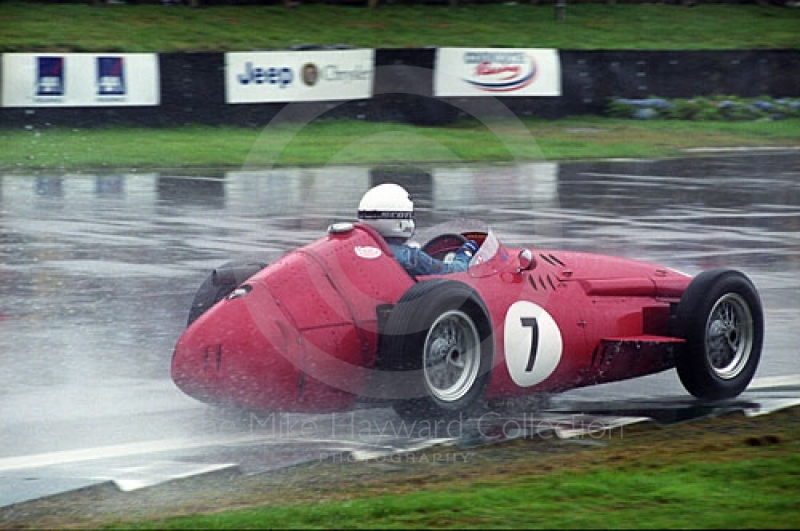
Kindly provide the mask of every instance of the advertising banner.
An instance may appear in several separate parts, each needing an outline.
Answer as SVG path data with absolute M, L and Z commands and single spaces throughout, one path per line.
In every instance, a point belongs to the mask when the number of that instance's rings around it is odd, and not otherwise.
M 434 96 L 447 97 L 478 96 L 561 96 L 561 68 L 557 50 L 552 49 L 458 48 L 439 48 L 436 55 L 434 79 Z
M 225 55 L 225 73 L 226 103 L 248 103 L 368 99 L 372 96 L 374 69 L 374 50 L 370 49 L 332 50 L 277 52 L 232 52 Z
M 85 54 L 81 53 L 67 54 L 40 54 L 12 53 L 2 55 L 2 107 L 73 107 L 96 106 L 153 106 L 160 104 L 160 86 L 158 60 L 157 54 Z

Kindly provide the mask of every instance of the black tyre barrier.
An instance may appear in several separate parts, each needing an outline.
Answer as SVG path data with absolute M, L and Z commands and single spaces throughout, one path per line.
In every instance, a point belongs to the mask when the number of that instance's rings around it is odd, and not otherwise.
M 722 94 L 743 97 L 769 96 L 776 97 L 796 97 L 796 87 L 800 85 L 800 50 L 781 50 L 663 51 L 591 51 L 560 50 L 562 88 L 560 97 L 497 97 L 499 101 L 520 118 L 531 117 L 550 119 L 579 114 L 602 114 L 614 98 L 644 98 L 656 95 L 665 98 L 679 98 Z M 225 57 L 223 53 L 159 53 L 161 96 L 159 105 L 128 107 L 0 107 L 0 122 L 7 126 L 42 127 L 52 125 L 87 127 L 115 125 L 155 126 L 177 126 L 187 124 L 230 125 L 264 127 L 286 107 L 285 103 L 225 104 Z M 312 106 L 324 109 L 319 118 L 341 118 L 408 123 L 419 125 L 445 125 L 469 116 L 459 103 L 463 98 L 436 98 L 433 94 L 433 73 L 436 49 L 430 47 L 410 49 L 376 49 L 373 98 L 343 102 L 320 102 L 294 103 L 297 107 Z M 472 102 L 493 98 L 468 98 Z

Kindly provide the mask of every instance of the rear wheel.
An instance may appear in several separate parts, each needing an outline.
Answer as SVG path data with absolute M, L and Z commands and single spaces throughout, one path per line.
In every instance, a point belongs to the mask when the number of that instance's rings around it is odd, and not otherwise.
M 411 419 L 452 417 L 461 414 L 469 414 L 479 405 L 490 377 L 493 357 L 492 333 L 487 310 L 476 292 L 463 283 L 436 278 L 416 284 L 401 298 L 389 318 L 382 339 L 380 358 L 383 370 L 404 371 L 409 388 L 403 390 L 405 398 L 394 402 L 393 407 L 400 416 Z
M 717 399 L 732 398 L 742 393 L 754 376 L 761 356 L 764 329 L 762 304 L 754 286 L 745 275 L 738 271 L 726 269 L 716 269 L 701 273 L 692 281 L 682 297 L 677 310 L 678 334 L 687 340 L 686 348 L 679 353 L 676 362 L 678 374 L 684 387 L 694 396 L 706 399 Z

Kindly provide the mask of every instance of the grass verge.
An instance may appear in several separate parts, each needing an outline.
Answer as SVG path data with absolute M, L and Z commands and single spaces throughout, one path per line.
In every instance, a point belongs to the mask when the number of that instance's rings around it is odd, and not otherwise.
M 465 122 L 449 127 L 419 127 L 401 124 L 348 121 L 325 121 L 312 123 L 296 132 L 288 126 L 269 126 L 262 130 L 233 127 L 190 126 L 171 128 L 90 128 L 0 129 L 0 169 L 7 171 L 50 169 L 201 167 L 239 168 L 249 166 L 445 162 L 514 161 L 607 158 L 647 158 L 675 156 L 692 147 L 769 146 L 800 146 L 800 119 L 745 122 L 701 122 L 666 120 L 643 121 L 592 117 L 580 117 L 554 121 L 528 120 L 521 123 L 492 124 L 491 129 L 481 123 Z
M 584 439 L 526 438 L 476 448 L 440 447 L 394 459 L 352 463 L 327 460 L 255 476 L 215 475 L 178 481 L 124 494 L 110 487 L 88 489 L 0 509 L 0 522 L 4 527 L 25 528 L 103 527 L 152 529 L 233 528 L 461 528 L 472 527 L 495 528 L 797 528 L 800 524 L 796 503 L 800 487 L 800 407 L 762 416 L 746 417 L 739 412 L 671 425 L 639 424 Z M 445 459 L 451 453 L 463 453 L 463 458 Z
M 198 9 L 155 4 L 90 6 L 86 3 L 69 4 L 5 1 L 0 16 L 0 52 L 46 51 L 69 52 L 137 52 L 226 51 L 262 49 L 283 49 L 303 44 L 396 48 L 431 46 L 550 47 L 565 49 L 655 49 L 660 50 L 786 48 L 800 47 L 800 9 L 763 5 L 698 5 L 691 7 L 663 4 L 569 4 L 564 21 L 556 22 L 553 3 L 534 5 L 524 2 L 509 4 L 468 4 L 455 9 L 442 5 L 383 5 L 375 9 L 339 5 L 311 4 L 288 10 L 279 5 L 214 6 Z
M 694 463 L 620 472 L 602 470 L 558 472 L 544 477 L 529 476 L 485 481 L 476 484 L 440 486 L 403 494 L 324 503 L 249 509 L 146 523 L 141 528 L 189 529 L 300 528 L 418 528 L 508 527 L 513 528 L 688 528 L 771 528 L 800 525 L 800 519 L 794 514 L 798 485 L 795 476 L 800 470 L 800 455 L 774 455 L 723 463 Z

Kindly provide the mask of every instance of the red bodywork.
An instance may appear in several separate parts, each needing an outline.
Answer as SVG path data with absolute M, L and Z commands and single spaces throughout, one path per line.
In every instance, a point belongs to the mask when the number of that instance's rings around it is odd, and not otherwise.
M 416 282 L 397 263 L 383 239 L 367 226 L 357 225 L 350 230 L 335 232 L 287 255 L 249 278 L 241 288 L 209 309 L 188 327 L 177 342 L 172 363 L 172 377 L 182 391 L 202 401 L 275 411 L 314 412 L 340 411 L 348 408 L 360 397 L 369 396 L 369 375 L 376 362 L 379 340 L 379 308 L 390 308 Z M 484 396 L 488 399 L 511 397 L 537 392 L 556 392 L 588 385 L 637 377 L 674 367 L 674 352 L 684 341 L 668 335 L 671 306 L 677 303 L 692 277 L 652 264 L 612 257 L 575 252 L 534 250 L 532 266 L 520 271 L 520 249 L 505 248 L 492 234 L 483 233 L 483 245 L 468 272 L 446 276 L 469 285 L 479 294 L 488 310 L 493 332 L 494 352 L 492 375 Z

